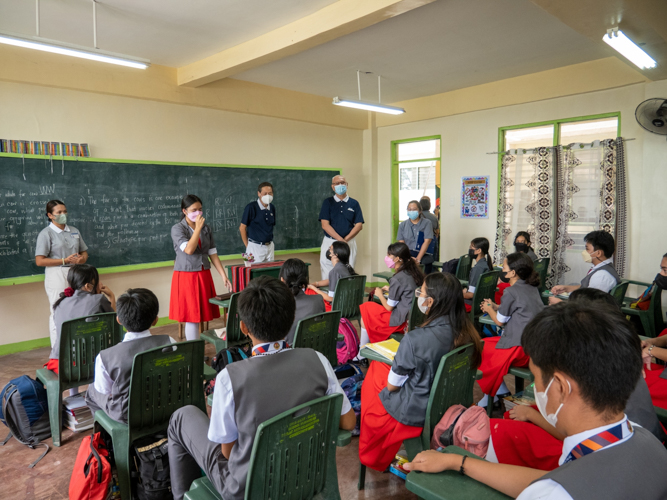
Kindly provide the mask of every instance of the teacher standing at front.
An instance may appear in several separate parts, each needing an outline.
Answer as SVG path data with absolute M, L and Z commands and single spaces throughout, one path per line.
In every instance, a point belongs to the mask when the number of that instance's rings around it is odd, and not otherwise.
M 231 286 L 218 257 L 211 228 L 205 224 L 201 199 L 194 195 L 188 193 L 181 202 L 181 221 L 172 227 L 171 235 L 176 255 L 171 290 L 169 318 L 185 325 L 185 335 L 187 340 L 199 340 L 199 323 L 207 322 L 220 317 L 219 307 L 209 303 L 209 299 L 217 296 L 210 270 L 211 262 L 222 278 L 226 288 L 231 291 Z
M 49 327 L 51 347 L 53 348 L 58 336 L 54 320 L 53 309 L 54 303 L 60 298 L 60 294 L 68 287 L 67 275 L 71 265 L 85 263 L 88 258 L 87 247 L 78 229 L 72 226 L 67 225 L 67 208 L 61 200 L 50 200 L 46 206 L 46 215 L 51 223 L 40 232 L 37 238 L 35 256 L 36 266 L 45 267 L 45 288 L 50 305 Z
M 347 195 L 348 184 L 344 176 L 338 175 L 333 177 L 331 186 L 335 195 L 324 200 L 320 212 L 319 219 L 325 234 L 321 247 L 320 262 L 322 279 L 327 280 L 330 272 L 333 268 L 331 262 L 327 257 L 327 253 L 334 241 L 346 242 L 350 249 L 349 265 L 354 268 L 356 262 L 357 248 L 355 237 L 362 229 L 364 221 L 362 211 L 358 202 Z

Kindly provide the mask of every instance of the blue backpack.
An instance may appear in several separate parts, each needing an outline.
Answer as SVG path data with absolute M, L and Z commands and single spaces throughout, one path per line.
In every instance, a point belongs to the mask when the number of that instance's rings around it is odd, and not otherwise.
M 341 375 L 345 376 L 344 380 L 340 381 L 341 387 L 345 393 L 354 411 L 357 418 L 357 423 L 352 433 L 353 436 L 358 436 L 360 432 L 361 408 L 361 389 L 364 378 L 364 373 L 355 365 L 351 364 L 339 365 L 334 369 L 339 379 L 343 378 Z
M 51 436 L 48 408 L 47 396 L 43 385 L 27 376 L 23 375 L 10 381 L 0 392 L 0 421 L 9 428 L 10 432 L 0 445 L 5 445 L 13 435 L 21 443 L 33 449 L 42 445 L 47 448 L 42 455 L 29 466 L 34 467 L 46 454 L 49 449 L 48 445 L 40 442 Z

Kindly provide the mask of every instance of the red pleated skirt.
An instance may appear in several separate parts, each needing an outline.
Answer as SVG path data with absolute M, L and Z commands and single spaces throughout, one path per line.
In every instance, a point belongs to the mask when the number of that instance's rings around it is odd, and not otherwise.
M 363 322 L 368 334 L 371 343 L 380 342 L 386 340 L 394 333 L 404 333 L 406 325 L 406 323 L 396 326 L 390 326 L 391 312 L 386 309 L 382 305 L 372 301 L 368 301 L 360 305 L 360 310 Z
M 210 270 L 203 270 L 195 272 L 174 271 L 172 279 L 169 315 L 169 319 L 180 322 L 186 322 L 197 323 L 210 321 L 220 317 L 220 311 L 218 306 L 209 303 L 209 299 L 216 296 L 215 289 Z
M 667 380 L 660 378 L 665 366 L 651 363 L 651 370 L 647 370 L 644 366 L 645 380 L 648 386 L 653 405 L 667 410 Z
M 497 349 L 496 346 L 502 337 L 492 337 L 483 339 L 484 346 L 481 363 L 479 367 L 483 374 L 483 378 L 478 381 L 483 393 L 486 394 L 495 395 L 503 380 L 503 377 L 508 373 L 510 366 L 524 367 L 528 366 L 529 358 L 525 353 L 522 347 L 518 346 L 507 349 Z
M 509 283 L 501 283 L 497 285 L 497 290 L 495 293 L 494 302 L 499 305 L 501 304 L 502 294 L 503 296 L 504 292 L 510 285 Z
M 332 302 L 329 302 L 325 300 L 323 300 L 325 307 L 325 311 L 329 313 L 332 309 Z M 304 292 L 307 295 L 319 295 L 318 293 L 310 289 L 306 288 Z
M 563 442 L 536 425 L 530 422 L 511 420 L 506 411 L 504 419 L 490 419 L 491 437 L 495 453 L 499 463 L 533 468 L 548 471 L 556 469 L 562 452 Z
M 390 366 L 376 361 L 371 361 L 370 366 L 363 383 L 361 393 L 361 420 L 359 444 L 359 458 L 361 463 L 377 471 L 384 471 L 390 464 L 399 450 L 404 440 L 417 437 L 421 435 L 423 427 L 408 426 L 397 421 L 386 411 L 379 397 L 379 393 L 386 387 Z

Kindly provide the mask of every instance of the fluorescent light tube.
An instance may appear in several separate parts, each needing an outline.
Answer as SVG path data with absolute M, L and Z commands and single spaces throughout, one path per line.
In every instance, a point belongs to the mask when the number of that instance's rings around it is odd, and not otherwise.
M 397 107 L 384 105 L 377 103 L 371 103 L 363 101 L 358 101 L 346 99 L 340 99 L 337 97 L 333 97 L 333 104 L 341 106 L 378 112 L 396 115 L 405 113 L 405 109 Z
M 648 69 L 656 67 L 656 61 L 652 58 L 642 49 L 628 38 L 623 32 L 618 30 L 618 28 L 611 29 L 603 37 L 603 41 L 609 45 L 641 69 Z
M 0 33 L 0 43 L 26 48 L 92 60 L 125 66 L 140 69 L 146 69 L 149 65 L 149 61 L 128 58 L 118 55 L 84 48 L 66 44 L 56 43 L 49 41 L 40 41 L 21 38 Z

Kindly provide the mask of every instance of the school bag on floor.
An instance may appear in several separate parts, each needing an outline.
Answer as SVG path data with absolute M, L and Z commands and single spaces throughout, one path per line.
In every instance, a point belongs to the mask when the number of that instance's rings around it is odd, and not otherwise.
M 10 381 L 0 393 L 0 421 L 9 428 L 9 435 L 3 440 L 2 445 L 6 444 L 12 436 L 20 442 L 32 449 L 41 446 L 46 448 L 43 454 L 28 467 L 32 468 L 45 456 L 49 449 L 48 445 L 40 442 L 51 436 L 51 432 L 46 391 L 42 384 L 32 379 L 26 374 Z
M 446 412 L 435 428 L 431 442 L 431 450 L 452 445 L 462 448 L 482 458 L 487 454 L 490 437 L 490 421 L 485 408 L 474 406 L 467 409 L 461 405 L 453 405 Z
M 69 486 L 69 500 L 106 500 L 112 480 L 111 466 L 109 462 L 109 452 L 99 431 L 92 435 L 84 437 L 78 451 Z
M 168 455 L 168 440 L 165 434 L 154 435 L 135 441 L 134 448 L 137 471 L 133 473 L 134 493 L 133 498 L 140 500 L 169 500 L 173 498 L 171 490 L 169 460 Z
M 346 318 L 341 318 L 338 331 L 339 334 L 343 335 L 344 339 L 337 342 L 337 359 L 339 364 L 347 363 L 358 355 L 360 342 L 356 329 L 350 321 Z
M 334 370 L 340 380 L 340 375 L 344 375 L 353 374 L 340 382 L 341 387 L 350 402 L 355 413 L 357 422 L 354 430 L 350 433 L 354 436 L 358 436 L 360 432 L 361 408 L 361 390 L 364 378 L 364 374 L 356 365 L 350 364 L 346 364 L 337 366 Z
M 251 346 L 242 346 L 238 347 L 232 347 L 220 350 L 214 357 L 211 362 L 211 367 L 218 373 L 224 369 L 229 364 L 251 357 L 252 353 Z M 214 378 L 208 382 L 205 387 L 205 396 L 208 396 L 214 392 L 215 382 L 216 378 Z

